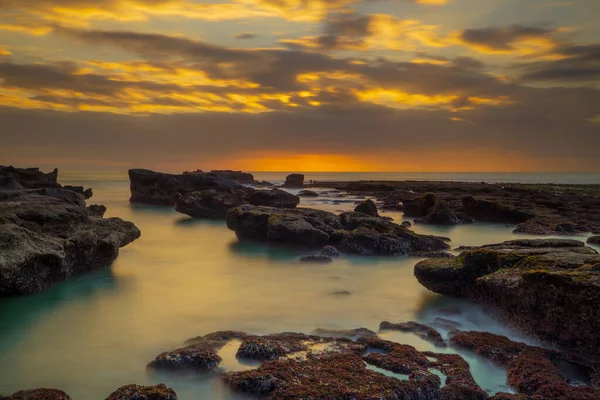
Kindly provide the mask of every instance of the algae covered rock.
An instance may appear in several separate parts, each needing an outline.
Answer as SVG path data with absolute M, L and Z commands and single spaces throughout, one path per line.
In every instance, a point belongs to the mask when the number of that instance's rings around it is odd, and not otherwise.
M 177 396 L 175 391 L 163 384 L 161 384 L 154 386 L 145 386 L 132 384 L 121 387 L 108 396 L 106 400 L 177 400 Z
M 371 200 L 367 199 L 356 206 L 354 210 L 356 212 L 363 213 L 374 217 L 378 217 L 379 215 L 376 204 Z
M 466 297 L 494 308 L 514 325 L 533 334 L 542 339 L 569 350 L 585 352 L 597 356 L 600 352 L 600 308 L 596 306 L 600 300 L 600 271 L 594 267 L 600 262 L 600 254 L 576 240 L 548 239 L 535 240 L 515 240 L 468 250 L 453 259 L 430 259 L 419 262 L 415 267 L 415 276 L 422 285 L 435 292 L 453 296 Z

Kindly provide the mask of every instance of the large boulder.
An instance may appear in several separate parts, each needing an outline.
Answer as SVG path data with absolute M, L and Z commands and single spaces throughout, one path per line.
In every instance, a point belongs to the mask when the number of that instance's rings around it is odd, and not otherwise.
M 252 174 L 240 171 L 224 170 L 213 170 L 206 174 L 216 177 L 234 181 L 239 183 L 248 184 L 252 184 L 256 182 Z
M 246 203 L 249 195 L 248 190 L 252 189 L 241 188 L 239 189 L 221 191 L 213 189 L 190 192 L 184 194 L 175 199 L 175 210 L 179 212 L 190 216 L 194 218 L 207 218 L 224 219 L 228 210 Z
M 283 185 L 284 187 L 293 188 L 300 188 L 304 187 L 304 182 L 305 176 L 302 174 L 291 174 L 287 176 L 285 181 Z
M 591 355 L 600 355 L 600 309 L 597 305 L 600 301 L 600 255 L 593 249 L 585 246 L 583 242 L 558 239 L 542 239 L 538 240 L 516 240 L 468 250 L 456 258 L 423 260 L 415 266 L 415 275 L 420 283 L 434 292 L 453 296 L 466 297 L 494 308 L 513 324 L 551 343 L 568 349 L 585 352 Z
M 512 207 L 497 202 L 481 199 L 476 199 L 470 195 L 462 199 L 462 203 L 466 214 L 479 222 L 489 222 L 515 224 L 524 222 L 536 216 L 533 212 Z
M 379 215 L 376 204 L 375 204 L 372 200 L 368 199 L 360 203 L 355 207 L 354 211 L 357 212 L 363 213 L 374 217 L 379 217 Z
M 103 218 L 96 213 L 88 211 L 84 205 L 74 204 L 59 196 L 43 195 L 35 191 L 15 192 L 0 192 L 0 296 L 34 293 L 41 291 L 70 276 L 111 265 L 117 256 L 119 249 L 138 238 L 140 233 L 133 223 L 116 218 Z M 61 190 L 56 188 L 46 188 L 50 190 Z
M 335 245 L 345 252 L 364 255 L 400 255 L 409 254 L 415 251 L 432 251 L 448 249 L 449 245 L 442 238 L 417 234 L 401 226 L 378 217 L 374 217 L 361 213 L 345 213 L 338 216 L 329 212 L 305 208 L 289 209 L 243 205 L 229 211 L 227 215 L 227 226 L 234 231 L 240 240 L 254 240 L 295 244 L 315 247 L 329 244 Z

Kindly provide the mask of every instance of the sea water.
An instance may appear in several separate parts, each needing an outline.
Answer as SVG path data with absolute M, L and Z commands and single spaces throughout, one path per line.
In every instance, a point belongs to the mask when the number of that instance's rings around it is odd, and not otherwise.
M 364 327 L 377 331 L 380 321 L 402 322 L 412 320 L 428 323 L 441 316 L 461 323 L 461 329 L 489 331 L 530 343 L 535 343 L 490 317 L 479 307 L 471 303 L 434 294 L 420 285 L 413 276 L 413 267 L 420 259 L 412 257 L 366 257 L 344 256 L 327 265 L 299 264 L 298 259 L 306 250 L 269 245 L 239 243 L 223 221 L 194 220 L 167 207 L 130 205 L 128 182 L 121 177 L 107 182 L 103 176 L 91 176 L 84 180 L 61 179 L 63 183 L 93 186 L 95 195 L 89 202 L 107 205 L 107 217 L 117 216 L 134 222 L 142 231 L 142 237 L 123 249 L 112 267 L 69 279 L 42 293 L 28 296 L 0 299 L 0 394 L 41 387 L 61 388 L 77 400 L 103 399 L 120 386 L 127 384 L 155 384 L 163 382 L 175 389 L 181 399 L 244 399 L 243 395 L 231 392 L 215 375 L 167 375 L 148 372 L 145 365 L 160 353 L 180 346 L 186 339 L 219 330 L 240 330 L 258 334 L 292 331 L 309 333 L 318 328 L 341 329 Z M 486 244 L 522 237 L 512 234 L 513 227 L 504 225 L 475 224 L 451 227 L 414 226 L 417 232 L 451 237 L 453 246 Z M 507 391 L 505 370 L 474 355 L 460 352 L 468 360 L 477 383 L 490 392 Z M 346 197 L 347 202 L 336 204 L 339 199 L 324 196 L 316 199 L 302 199 L 302 205 L 336 212 L 351 210 L 359 197 Z M 385 332 L 383 338 L 410 344 L 421 350 L 456 352 L 453 348 L 439 349 L 409 333 Z M 241 370 L 257 366 L 240 363 L 235 357 L 235 344 L 222 350 L 224 370 Z M 402 213 L 384 213 L 401 222 Z

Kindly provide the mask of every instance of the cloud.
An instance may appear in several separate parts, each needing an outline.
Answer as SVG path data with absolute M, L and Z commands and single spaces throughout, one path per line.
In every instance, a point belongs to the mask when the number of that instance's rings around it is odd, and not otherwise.
M 600 44 L 580 45 L 573 44 L 569 45 L 565 45 L 557 49 L 550 60 L 518 65 L 517 68 L 525 72 L 521 75 L 521 80 L 526 82 L 543 81 L 549 82 L 576 83 L 586 84 L 587 83 L 600 81 Z
M 257 37 L 257 36 L 255 33 L 251 32 L 242 32 L 244 33 L 233 34 L 232 36 L 237 39 L 253 39 Z
M 466 29 L 457 34 L 456 41 L 458 43 L 484 53 L 493 54 L 514 54 L 527 55 L 543 53 L 552 50 L 559 43 L 552 37 L 556 30 L 543 27 L 537 27 L 516 24 L 503 27 L 492 27 L 477 29 Z

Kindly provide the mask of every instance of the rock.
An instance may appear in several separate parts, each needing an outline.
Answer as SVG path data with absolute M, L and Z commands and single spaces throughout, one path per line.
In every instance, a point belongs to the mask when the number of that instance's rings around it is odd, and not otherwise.
M 342 330 L 326 329 L 318 328 L 313 331 L 313 334 L 319 336 L 332 337 L 336 338 L 338 337 L 347 338 L 355 340 L 361 337 L 365 337 L 378 338 L 377 333 L 366 328 L 361 328 Z
M 449 247 L 442 238 L 417 234 L 391 222 L 361 213 L 345 213 L 338 216 L 329 212 L 304 208 L 292 209 L 282 209 L 244 205 L 228 211 L 227 224 L 230 230 L 234 230 L 239 240 L 252 240 L 278 242 L 303 245 L 311 247 L 330 245 L 336 246 L 346 252 L 365 255 L 398 255 L 409 254 L 414 251 L 434 251 L 448 249 Z
M 283 185 L 284 187 L 293 188 L 300 188 L 304 187 L 304 182 L 305 176 L 302 174 L 291 174 L 286 177 L 286 180 Z
M 214 349 L 195 345 L 191 345 L 186 347 L 176 349 L 172 351 L 162 353 L 156 357 L 157 358 L 148 364 L 148 368 L 160 370 L 191 370 L 197 372 L 207 372 L 215 369 L 222 360 Z
M 110 266 L 117 256 L 119 249 L 140 237 L 140 232 L 133 223 L 116 218 L 103 218 L 83 206 L 69 202 L 70 195 L 62 197 L 66 192 L 76 197 L 81 195 L 61 188 L 44 188 L 33 191 L 9 192 L 0 192 L 0 274 L 0 296 L 24 294 L 39 292 L 73 275 Z M 91 208 L 97 212 L 100 208 Z
M 402 221 L 401 226 L 406 228 L 410 228 L 412 225 L 410 221 Z
M 462 199 L 463 206 L 466 214 L 471 217 L 480 222 L 487 222 L 506 223 L 511 224 L 524 222 L 536 216 L 535 214 L 529 211 L 514 208 L 492 201 L 480 199 L 476 199 L 470 195 Z
M 578 241 L 557 239 L 518 240 L 485 246 L 463 252 L 459 257 L 448 259 L 430 259 L 419 262 L 415 267 L 415 275 L 420 283 L 432 291 L 447 295 L 465 297 L 494 308 L 512 324 L 550 343 L 569 350 L 584 352 L 592 356 L 600 354 L 600 337 L 597 333 L 600 328 L 600 309 L 596 306 L 600 301 L 600 271 L 593 269 L 600 261 L 600 254 Z
M 212 189 L 185 193 L 175 199 L 175 210 L 179 212 L 195 218 L 205 218 L 224 219 L 228 211 L 233 208 L 247 203 L 250 193 L 251 188 L 239 188 L 223 190 Z
M 91 188 L 87 188 L 89 189 L 84 190 L 83 194 L 85 198 L 86 199 L 91 199 L 89 198 L 93 197 L 93 190 Z
M 338 296 L 348 296 L 352 294 L 352 292 L 345 290 L 341 290 L 343 291 L 337 291 L 330 293 L 331 295 Z
M 179 212 L 195 218 L 205 218 L 224 219 L 229 210 L 244 204 L 262 205 L 271 207 L 294 208 L 300 202 L 298 197 L 282 190 L 276 189 L 268 190 L 256 190 L 252 188 L 240 186 L 233 187 L 225 187 L 185 193 L 175 199 L 175 209 Z
M 465 223 L 473 223 L 472 219 L 466 215 L 454 212 L 447 203 L 432 193 L 428 193 L 412 200 L 407 199 L 403 201 L 404 207 L 404 212 L 405 216 L 414 217 L 421 217 L 414 220 L 416 223 L 438 225 L 459 225 Z
M 1 397 L 0 399 L 5 400 L 72 400 L 64 391 L 53 389 L 35 389 L 33 390 L 28 390 L 20 391 L 9 396 L 5 398 Z
M 369 199 L 366 200 L 358 204 L 354 210 L 354 212 L 358 212 L 366 214 L 375 217 L 379 217 L 379 213 L 378 212 L 377 207 L 373 201 Z
M 435 329 L 425 325 L 412 321 L 401 323 L 391 323 L 387 321 L 380 322 L 379 330 L 395 330 L 405 332 L 410 332 L 415 334 L 421 338 L 434 344 L 440 347 L 445 347 L 446 344 L 440 333 Z
M 58 169 L 54 169 L 52 173 L 44 173 L 39 170 L 39 168 L 16 168 L 12 166 L 0 166 L 0 189 L 9 190 L 24 188 L 32 189 L 43 188 L 57 188 L 61 186 L 57 183 L 58 176 Z
M 456 257 L 451 253 L 443 252 L 439 251 L 441 252 L 414 252 L 410 254 L 410 255 L 414 257 L 435 258 L 452 258 Z
M 177 400 L 177 396 L 175 391 L 164 384 L 160 384 L 155 386 L 144 386 L 132 384 L 121 387 L 114 392 L 105 400 Z
M 256 206 L 264 206 L 282 208 L 295 208 L 299 204 L 300 200 L 298 197 L 288 192 L 278 189 L 255 191 L 249 198 L 249 203 Z
M 592 374 L 597 365 L 587 363 L 580 359 L 551 350 L 527 345 L 523 343 L 515 342 L 505 337 L 485 332 L 455 332 L 449 341 L 454 346 L 466 349 L 508 368 L 508 381 L 510 385 L 517 388 L 521 394 L 517 399 L 537 399 L 590 400 L 600 398 L 600 388 L 594 386 Z M 558 367 L 562 365 L 568 365 L 570 369 L 576 369 L 587 372 L 587 382 L 582 382 L 575 384 L 570 384 L 567 378 Z M 511 398 L 509 397 L 496 397 L 500 398 Z
M 256 182 L 252 174 L 240 171 L 224 170 L 213 170 L 207 174 L 207 175 L 225 179 L 240 183 L 249 184 L 253 184 Z
M 94 204 L 87 207 L 88 212 L 90 216 L 98 217 L 102 218 L 107 210 L 105 206 L 103 205 L 98 205 Z
M 340 252 L 334 247 L 329 245 L 324 247 L 323 248 L 320 252 L 321 255 L 332 257 L 337 257 L 341 256 Z
M 589 228 L 580 224 L 560 219 L 541 217 L 535 217 L 524 222 L 518 225 L 513 232 L 516 233 L 523 233 L 541 235 L 552 235 L 556 234 L 563 235 L 581 235 L 589 232 Z
M 333 261 L 331 257 L 326 255 L 319 254 L 317 255 L 310 255 L 302 256 L 299 260 L 300 262 L 307 263 L 329 263 Z
M 130 203 L 139 203 L 155 205 L 165 205 L 172 206 L 175 204 L 175 200 L 189 192 L 209 190 L 215 190 L 219 192 L 228 192 L 244 189 L 240 184 L 231 180 L 221 178 L 210 174 L 199 172 L 187 172 L 180 175 L 161 173 L 143 169 L 131 169 L 129 172 L 131 196 Z
M 316 192 L 309 190 L 301 190 L 298 194 L 299 197 L 319 197 L 319 194 Z
M 600 236 L 591 236 L 593 237 L 589 237 L 586 242 L 588 244 L 596 245 L 600 245 Z
M 74 186 L 64 185 L 63 187 L 64 189 L 72 191 L 79 194 L 83 195 L 85 199 L 89 199 L 93 196 L 93 192 L 91 188 L 84 190 L 83 186 Z

